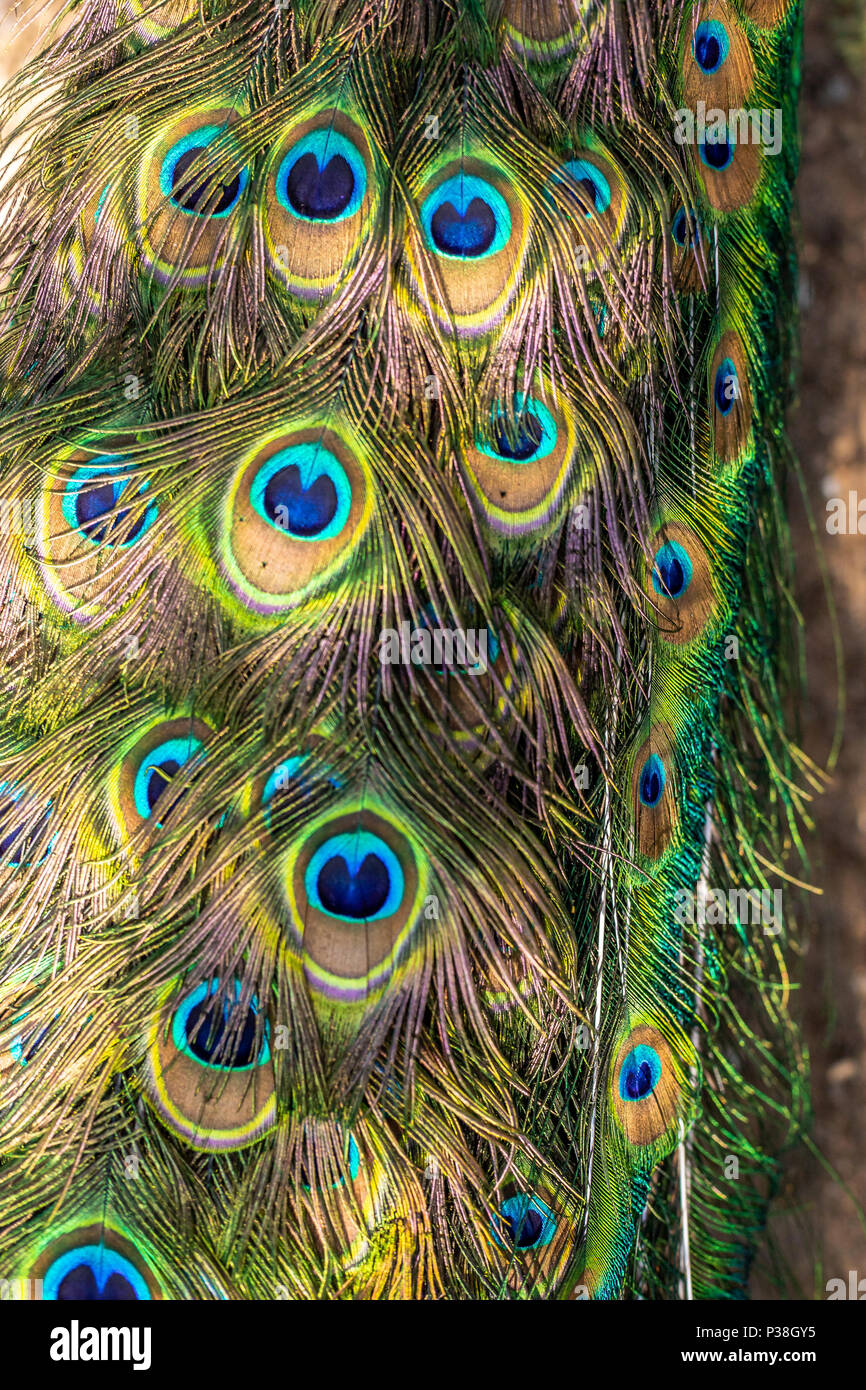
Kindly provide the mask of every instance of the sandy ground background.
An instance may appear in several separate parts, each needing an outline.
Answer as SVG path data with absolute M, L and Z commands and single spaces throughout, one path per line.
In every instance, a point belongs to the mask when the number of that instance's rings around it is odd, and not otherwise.
M 814 1142 L 838 1178 L 805 1149 L 792 1153 L 752 1284 L 754 1298 L 825 1297 L 826 1280 L 856 1271 L 866 1278 L 866 1236 L 857 1211 L 866 1207 L 866 721 L 866 538 L 825 533 L 826 499 L 855 493 L 866 501 L 866 19 L 866 0 L 813 0 L 808 8 L 803 117 L 803 169 L 800 186 L 802 233 L 802 362 L 800 399 L 790 421 L 830 581 L 845 655 L 847 707 L 843 748 L 830 789 L 815 805 L 817 832 L 810 840 L 811 882 L 823 889 L 823 897 L 810 899 L 802 912 L 806 941 L 802 974 L 801 1009 L 813 1066 Z M 810 687 L 803 713 L 803 743 L 816 762 L 826 761 L 838 702 L 832 624 L 805 510 L 792 486 L 792 533 L 798 564 L 798 595 L 807 637 Z M 12 24 L 20 7 L 0 2 L 0 81 L 17 69 L 36 34 L 36 25 L 17 35 Z M 781 1290 L 773 1274 L 775 1250 L 795 1282 Z

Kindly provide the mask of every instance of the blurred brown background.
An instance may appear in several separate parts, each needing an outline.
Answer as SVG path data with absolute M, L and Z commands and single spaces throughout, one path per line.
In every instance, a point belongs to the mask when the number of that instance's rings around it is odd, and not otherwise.
M 866 691 L 866 514 L 861 535 L 828 535 L 826 501 L 854 492 L 866 503 L 866 45 L 866 0 L 814 0 L 808 5 L 802 118 L 803 162 L 799 194 L 802 229 L 802 365 L 798 408 L 792 413 L 792 431 L 831 584 L 845 657 L 846 708 L 843 746 L 830 789 L 814 806 L 818 829 L 808 842 L 812 883 L 821 887 L 824 896 L 807 900 L 801 912 L 806 935 L 801 1006 L 811 1055 L 815 1143 L 862 1208 L 866 1206 Z M 847 1278 L 852 1269 L 866 1279 L 866 1238 L 855 1202 L 816 1159 L 801 1151 L 788 1162 L 783 1194 L 769 1226 L 804 1296 L 823 1298 L 829 1278 Z M 793 541 L 798 562 L 797 596 L 805 625 L 810 690 L 803 712 L 803 743 L 816 762 L 825 762 L 832 740 L 838 700 L 833 628 L 805 512 L 794 484 L 790 491 Z M 766 1255 L 753 1281 L 754 1297 L 779 1297 L 766 1274 Z
M 807 899 L 801 914 L 806 935 L 801 1006 L 813 1066 L 814 1141 L 835 1176 L 805 1149 L 792 1154 L 751 1288 L 755 1298 L 824 1297 L 828 1278 L 866 1277 L 866 1238 L 857 1207 L 866 1208 L 866 720 L 866 514 L 861 535 L 827 535 L 826 500 L 854 492 L 866 502 L 866 14 L 866 0 L 812 0 L 808 7 L 802 122 L 804 163 L 800 186 L 802 233 L 802 366 L 799 403 L 790 423 L 829 576 L 845 655 L 847 698 L 844 744 L 830 789 L 815 805 L 817 829 L 808 844 L 811 861 L 809 881 L 823 889 L 823 897 Z M 838 701 L 833 628 L 806 513 L 792 482 L 791 499 L 793 542 L 798 560 L 798 598 L 806 628 L 810 692 L 803 713 L 803 742 L 816 763 L 825 763 L 832 741 Z M 16 36 L 12 23 L 20 7 L 0 2 L 0 81 L 19 66 L 40 25 Z M 773 1275 L 774 1250 L 796 1282 L 781 1289 Z

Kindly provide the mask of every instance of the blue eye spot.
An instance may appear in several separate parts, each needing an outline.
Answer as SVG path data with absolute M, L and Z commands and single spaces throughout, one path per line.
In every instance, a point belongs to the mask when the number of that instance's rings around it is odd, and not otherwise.
M 449 178 L 428 195 L 421 208 L 421 221 L 428 245 L 440 254 L 458 259 L 479 258 L 495 254 L 507 244 L 512 230 L 511 216 L 506 200 L 493 185 L 474 175 L 459 173 Z
M 723 172 L 733 163 L 735 145 L 727 140 L 701 142 L 698 147 L 701 160 L 707 167 L 717 172 Z
M 664 597 L 676 599 L 682 596 L 691 584 L 693 573 L 692 563 L 685 549 L 677 541 L 668 541 L 657 551 L 651 576 L 653 587 L 656 593 Z
M 493 1223 L 491 1229 L 497 1243 L 505 1248 L 523 1252 L 548 1245 L 553 1238 L 557 1224 L 555 1216 L 547 1205 L 537 1195 L 524 1193 L 508 1198 L 503 1204 L 498 1217 Z
M 306 443 L 291 446 L 273 455 L 259 470 L 251 484 L 250 501 L 257 514 L 277 529 L 300 541 L 324 541 L 339 536 L 348 521 L 352 503 L 352 489 L 346 471 L 333 453 L 317 443 Z
M 205 752 L 202 742 L 193 736 L 166 740 L 144 757 L 136 773 L 133 792 L 136 810 L 143 819 L 149 818 L 171 782 L 184 765 L 194 757 Z M 175 805 L 180 798 L 175 798 L 170 804 Z
M 262 1065 L 270 1059 L 269 1037 L 270 1029 L 266 1019 L 261 1034 L 258 1027 L 259 1007 L 254 995 L 242 1016 L 238 1017 L 241 984 L 234 980 L 234 999 L 224 995 L 218 1003 L 215 998 L 220 982 L 214 978 L 209 984 L 202 984 L 184 1000 L 174 1015 L 172 1023 L 172 1038 L 176 1048 L 204 1065 L 222 1070 L 247 1070 L 256 1065 Z M 256 1047 L 257 1035 L 262 1039 L 258 1051 Z
M 334 128 L 324 128 L 309 133 L 296 142 L 282 160 L 276 175 L 275 187 L 277 198 L 281 205 L 301 219 L 313 222 L 339 222 L 358 212 L 367 189 L 367 172 L 363 158 L 350 139 Z
M 722 416 L 728 416 L 735 402 L 740 397 L 738 377 L 735 365 L 730 358 L 725 358 L 720 364 L 715 374 L 714 387 L 714 399 L 716 408 Z
M 690 237 L 693 244 L 700 239 L 700 230 L 693 211 L 688 211 L 681 204 L 673 219 L 671 231 L 673 239 L 676 245 L 681 248 L 685 247 Z
M 604 173 L 596 166 L 583 159 L 577 159 L 565 164 L 564 169 L 578 185 L 578 192 L 574 195 L 586 220 L 590 220 L 596 215 L 600 215 L 607 211 L 611 203 L 611 190 L 609 182 Z
M 476 447 L 488 457 L 501 458 L 522 465 L 547 457 L 556 446 L 558 434 L 556 420 L 541 402 L 517 392 L 514 398 L 514 416 L 511 420 L 502 409 L 495 408 L 491 417 L 490 440 L 476 439 Z
M 371 832 L 360 829 L 328 838 L 313 854 L 305 871 L 305 887 L 308 900 L 313 907 L 331 916 L 355 922 L 375 920 L 391 915 L 400 907 L 404 894 L 404 875 L 397 856 L 381 838 Z
M 174 144 L 163 159 L 160 169 L 160 188 L 162 193 L 174 206 L 191 215 L 214 217 L 226 217 L 231 213 L 249 183 L 249 171 L 244 167 L 224 180 L 216 169 L 208 169 L 208 162 L 203 152 L 224 132 L 225 127 L 213 125 L 201 127 L 185 136 Z
M 91 466 L 77 468 L 66 484 L 61 503 L 62 513 L 71 530 L 76 530 L 94 545 L 129 547 L 141 538 L 157 518 L 158 509 L 155 503 L 138 511 L 135 522 L 129 527 L 130 504 L 145 495 L 149 484 L 128 476 L 134 465 L 114 455 L 98 457 Z M 122 500 L 126 501 L 127 506 L 119 506 Z
M 133 1264 L 108 1245 L 84 1245 L 67 1251 L 53 1262 L 44 1275 L 42 1293 L 43 1301 L 149 1301 L 151 1297 L 147 1284 Z
M 639 780 L 639 797 L 642 804 L 650 809 L 658 805 L 662 798 L 664 792 L 666 777 L 664 766 L 661 759 L 655 754 L 651 754 L 642 768 Z
M 717 72 L 727 58 L 729 50 L 729 39 L 724 25 L 717 21 L 707 21 L 700 24 L 695 32 L 692 47 L 695 60 L 705 75 L 712 75 Z
M 499 416 L 494 425 L 496 448 L 500 456 L 508 458 L 516 462 L 523 462 L 534 455 L 543 437 L 543 428 L 537 417 L 529 409 L 522 412 L 513 435 L 504 416 Z
M 640 1044 L 633 1048 L 624 1059 L 621 1066 L 618 1083 L 620 1097 L 624 1101 L 631 1102 L 643 1100 L 655 1090 L 661 1077 L 662 1069 L 661 1061 L 658 1054 L 653 1048 Z

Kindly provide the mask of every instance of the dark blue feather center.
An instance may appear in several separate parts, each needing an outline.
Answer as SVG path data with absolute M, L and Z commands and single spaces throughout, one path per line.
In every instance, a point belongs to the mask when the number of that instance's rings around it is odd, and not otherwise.
M 374 917 L 386 903 L 390 889 L 390 878 L 387 867 L 377 855 L 368 852 L 353 875 L 344 857 L 337 855 L 327 860 L 319 872 L 316 884 L 320 900 L 324 908 L 335 915 L 357 920 Z
M 706 165 L 716 171 L 723 171 L 728 168 L 734 157 L 734 147 L 726 140 L 712 141 L 708 140 L 700 145 L 701 156 Z
M 114 480 L 80 488 L 75 494 L 75 517 L 80 530 L 93 542 L 102 543 L 110 532 L 119 530 L 128 516 L 128 509 L 123 509 L 115 513 L 114 509 L 125 485 Z M 128 544 L 141 533 L 145 524 L 145 515 L 142 513 L 131 528 L 123 533 L 123 541 Z
M 481 256 L 491 247 L 496 235 L 496 219 L 492 208 L 482 198 L 474 197 L 468 203 L 462 216 L 451 201 L 444 201 L 433 214 L 430 225 L 433 242 L 438 249 L 445 254 L 467 257 Z
M 100 1289 L 94 1272 L 88 1264 L 83 1263 L 69 1271 L 59 1284 L 57 1295 L 58 1301 L 137 1301 L 136 1293 L 127 1279 L 120 1273 L 116 1271 L 112 1273 Z
M 193 176 L 185 177 L 193 164 L 199 159 L 205 147 L 197 146 L 183 152 L 176 161 L 172 174 L 172 200 L 186 211 L 197 212 L 202 208 L 207 215 L 214 215 L 227 211 L 237 199 L 240 189 L 240 175 L 226 181 L 219 181 L 215 173 L 203 173 L 197 178 Z
M 638 1100 L 649 1094 L 653 1087 L 652 1069 L 648 1061 L 642 1061 L 638 1064 L 630 1066 L 626 1072 L 625 1083 L 625 1091 L 629 1099 Z
M 712 74 L 718 69 L 722 60 L 722 49 L 719 40 L 713 33 L 699 31 L 695 39 L 694 46 L 695 57 L 698 64 L 705 73 Z
M 716 407 L 720 414 L 725 416 L 729 414 L 737 397 L 738 391 L 738 380 L 735 366 L 730 359 L 725 359 L 719 366 L 716 373 L 714 384 L 714 395 Z
M 195 1005 L 190 1011 L 185 1022 L 185 1031 L 190 1051 L 204 1063 L 226 1067 L 246 1067 L 254 1062 L 258 1054 L 256 1043 L 257 1029 L 257 1016 L 254 1010 L 248 1008 L 242 1028 L 238 1031 L 237 1020 L 232 1017 L 236 1004 L 225 1001 L 219 1007 L 211 996 Z
M 349 163 L 342 155 L 334 154 L 321 169 L 315 153 L 308 151 L 298 158 L 289 172 L 286 186 L 287 198 L 292 208 L 300 215 L 313 220 L 333 220 L 345 211 L 352 199 L 355 189 L 355 178 Z
M 266 514 L 275 525 L 296 536 L 309 537 L 317 535 L 326 529 L 337 513 L 338 496 L 334 481 L 323 472 L 307 488 L 303 488 L 299 466 L 292 464 L 276 473 L 269 480 L 264 491 L 263 503 Z
M 505 416 L 498 417 L 495 426 L 495 447 L 498 454 L 502 457 L 516 461 L 523 461 L 531 457 L 537 450 L 543 438 L 543 426 L 536 416 L 530 412 L 526 412 L 516 421 L 516 435 L 514 425 L 510 426 Z
M 683 593 L 686 587 L 686 578 L 682 563 L 674 552 L 669 550 L 663 550 L 657 558 L 655 567 L 661 584 L 671 598 L 677 598 Z
M 503 1218 L 503 1223 L 515 1247 L 519 1249 L 527 1249 L 535 1245 L 541 1235 L 544 1223 L 541 1215 L 534 1207 L 528 1206 L 519 1216 L 507 1215 Z
M 663 779 L 656 765 L 649 765 L 642 771 L 640 786 L 640 798 L 643 804 L 651 808 L 656 806 L 661 798 L 663 790 Z
M 180 769 L 181 764 L 173 759 L 167 759 L 166 761 L 154 766 L 148 779 L 146 793 L 148 806 L 152 812 L 168 785 Z

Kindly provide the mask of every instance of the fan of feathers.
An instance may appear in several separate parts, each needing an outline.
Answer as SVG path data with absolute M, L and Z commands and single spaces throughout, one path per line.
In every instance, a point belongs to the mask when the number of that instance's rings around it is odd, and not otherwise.
M 1 100 L 6 145 L 0 238 L 0 1264 L 42 1299 L 741 1298 L 784 1153 L 806 1118 L 806 1071 L 787 999 L 796 939 L 784 859 L 797 851 L 821 777 L 788 734 L 787 711 L 798 673 L 784 504 L 795 272 L 791 238 L 801 11 L 796 0 L 71 0 Z

